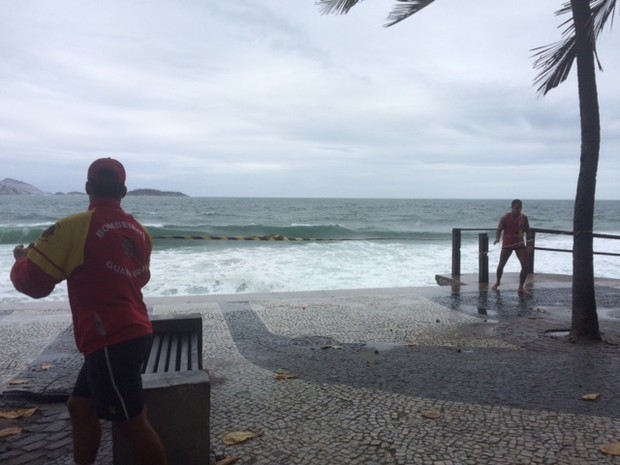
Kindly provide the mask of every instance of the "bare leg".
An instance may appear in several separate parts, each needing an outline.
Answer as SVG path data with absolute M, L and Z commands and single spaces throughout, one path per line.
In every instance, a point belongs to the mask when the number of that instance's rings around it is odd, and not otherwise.
M 496 277 L 496 282 L 492 287 L 493 290 L 497 290 L 500 285 L 501 280 L 503 273 L 504 268 L 509 258 L 512 253 L 512 249 L 502 248 L 501 251 L 496 273 L 497 279 Z
M 127 421 L 118 424 L 131 449 L 133 456 L 140 465 L 167 465 L 167 461 L 164 448 L 159 437 L 148 420 L 146 413 L 146 408 L 139 415 Z
M 527 278 L 528 273 L 529 257 L 529 251 L 526 247 L 521 249 L 517 249 L 516 253 L 521 265 L 521 269 L 519 279 L 519 287 L 518 292 L 521 293 L 527 293 L 527 292 L 524 286 Z
M 101 425 L 96 413 L 95 405 L 93 399 L 71 396 L 67 404 L 71 419 L 74 455 L 74 460 L 77 465 L 87 465 L 95 462 L 101 439 Z

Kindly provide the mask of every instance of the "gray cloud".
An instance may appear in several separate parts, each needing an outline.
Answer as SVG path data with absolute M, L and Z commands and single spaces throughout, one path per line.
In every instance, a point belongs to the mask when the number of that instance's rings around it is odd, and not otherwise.
M 102 155 L 118 157 L 127 166 L 129 188 L 147 187 L 183 191 L 192 195 L 348 197 L 397 197 L 574 198 L 579 161 L 579 123 L 575 76 L 544 98 L 538 98 L 533 85 L 532 48 L 560 39 L 559 20 L 552 13 L 561 5 L 522 5 L 508 15 L 501 2 L 482 0 L 464 10 L 445 0 L 436 2 L 423 12 L 392 28 L 381 27 L 391 6 L 381 2 L 363 2 L 347 16 L 321 16 L 312 1 L 284 2 L 273 0 L 152 2 L 7 0 L 0 5 L 0 147 L 1 177 L 17 178 L 50 192 L 82 189 L 85 170 L 92 159 Z M 597 190 L 599 198 L 619 198 L 620 96 L 614 83 L 620 70 L 620 58 L 612 50 L 619 37 L 613 31 L 602 34 L 598 48 L 606 72 L 598 74 L 603 136 Z

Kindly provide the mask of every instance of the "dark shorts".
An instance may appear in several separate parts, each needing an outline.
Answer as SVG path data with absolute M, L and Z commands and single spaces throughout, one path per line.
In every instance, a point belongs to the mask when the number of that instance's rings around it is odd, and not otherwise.
M 151 336 L 144 336 L 122 343 L 110 346 L 86 356 L 72 392 L 72 396 L 84 398 L 92 398 L 96 404 L 97 416 L 102 419 L 120 422 L 129 420 L 141 413 L 144 407 L 144 399 L 142 389 L 141 368 L 148 355 L 151 344 Z
M 501 248 L 504 250 L 506 250 L 511 252 L 513 251 L 517 251 L 526 249 L 527 247 L 523 245 L 519 246 L 506 246 Z

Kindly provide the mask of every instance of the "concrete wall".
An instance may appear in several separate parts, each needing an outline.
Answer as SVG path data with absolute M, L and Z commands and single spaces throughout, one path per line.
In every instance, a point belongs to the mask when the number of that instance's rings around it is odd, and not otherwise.
M 148 417 L 161 438 L 167 453 L 168 460 L 171 465 L 208 465 L 210 456 L 210 384 L 208 374 L 204 371 L 190 371 L 143 375 L 144 388 Z M 129 448 L 118 427 L 113 424 L 113 449 L 114 465 L 134 465 Z

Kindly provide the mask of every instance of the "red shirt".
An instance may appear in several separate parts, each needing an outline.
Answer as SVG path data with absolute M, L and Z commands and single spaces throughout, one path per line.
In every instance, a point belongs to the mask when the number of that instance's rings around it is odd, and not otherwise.
M 121 208 L 119 199 L 97 199 L 91 203 L 89 210 L 63 219 L 45 231 L 27 257 L 16 261 L 11 271 L 11 280 L 18 291 L 35 298 L 48 296 L 57 284 L 66 278 L 77 348 L 86 355 L 108 346 L 153 333 L 141 290 L 150 279 L 149 263 L 152 245 L 150 236 L 145 228 Z

